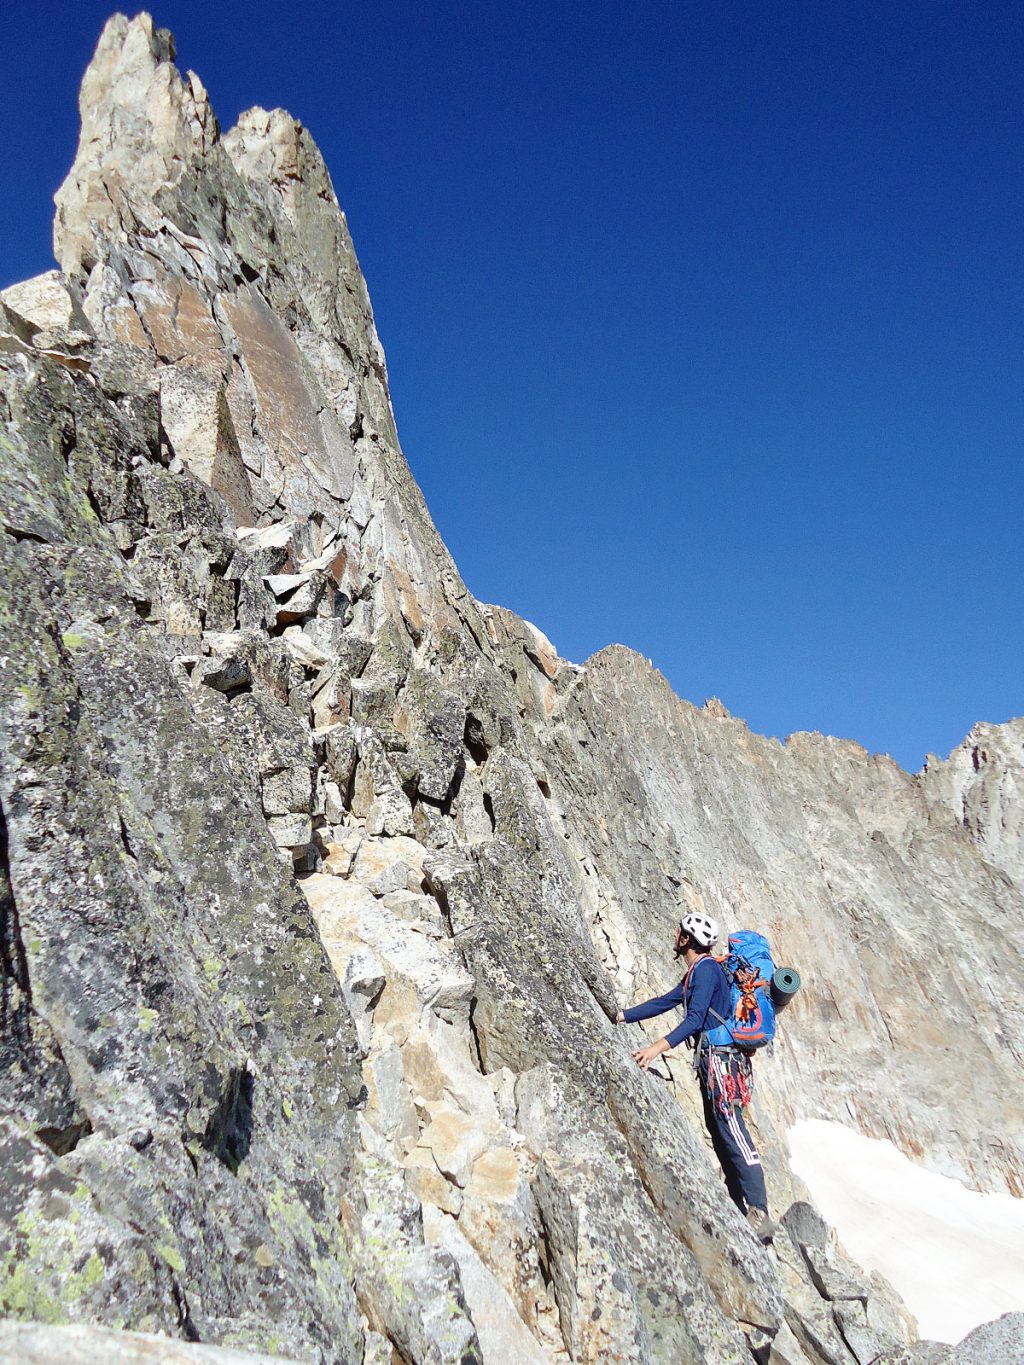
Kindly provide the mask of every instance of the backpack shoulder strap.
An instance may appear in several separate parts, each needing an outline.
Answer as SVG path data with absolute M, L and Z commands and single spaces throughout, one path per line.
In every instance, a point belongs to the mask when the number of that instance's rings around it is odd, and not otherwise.
M 724 973 L 728 955 L 722 956 L 707 955 L 707 959 L 704 957 L 699 958 L 692 966 L 687 976 L 687 981 L 689 980 L 689 976 L 700 962 L 707 960 L 714 961 Z M 708 1011 L 708 1015 L 712 1016 L 720 1025 L 725 1027 L 732 1033 L 732 1022 L 722 1017 L 714 1008 L 709 1006 Z
M 683 980 L 684 991 L 689 990 L 691 983 L 691 979 L 695 971 L 696 967 L 705 961 L 718 961 L 708 955 L 704 955 L 700 957 L 689 967 Z

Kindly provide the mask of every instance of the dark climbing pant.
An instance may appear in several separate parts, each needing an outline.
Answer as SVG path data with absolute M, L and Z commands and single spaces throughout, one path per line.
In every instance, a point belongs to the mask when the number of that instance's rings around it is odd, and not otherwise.
M 767 1209 L 767 1195 L 760 1157 L 742 1116 L 742 1108 L 736 1096 L 740 1088 L 741 1059 L 733 1054 L 718 1052 L 711 1054 L 705 1049 L 701 1055 L 698 1071 L 703 1102 L 705 1123 L 724 1174 L 728 1193 L 742 1214 L 752 1207 Z

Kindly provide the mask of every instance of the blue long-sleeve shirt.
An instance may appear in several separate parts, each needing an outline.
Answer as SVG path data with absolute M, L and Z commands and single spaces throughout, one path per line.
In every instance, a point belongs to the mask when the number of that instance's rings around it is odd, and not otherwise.
M 665 1037 L 671 1048 L 720 1022 L 713 1016 L 708 1024 L 708 1013 L 713 1010 L 722 1020 L 730 1016 L 731 994 L 725 972 L 715 959 L 708 956 L 697 959 L 685 978 L 665 994 L 623 1011 L 624 1021 L 629 1022 L 655 1017 L 677 1007 L 686 1007 L 685 1018 Z

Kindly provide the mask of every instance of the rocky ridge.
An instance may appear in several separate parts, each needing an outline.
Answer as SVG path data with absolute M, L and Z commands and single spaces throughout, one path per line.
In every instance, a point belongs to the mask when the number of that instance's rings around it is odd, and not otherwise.
M 915 778 L 851 745 L 813 735 L 762 741 L 718 706 L 690 708 L 640 658 L 618 646 L 575 668 L 528 622 L 472 599 L 435 530 L 399 447 L 369 299 L 329 177 L 309 133 L 282 111 L 251 110 L 222 135 L 200 80 L 174 68 L 172 39 L 145 16 L 111 19 L 83 83 L 80 151 L 56 202 L 55 271 L 0 295 L 0 557 L 2 1011 L 0 1033 L 0 1142 L 9 1179 L 0 1195 L 0 1306 L 13 1319 L 107 1325 L 311 1361 L 830 1361 L 911 1360 L 915 1325 L 884 1283 L 865 1281 L 785 1174 L 784 1128 L 795 1116 L 841 1116 L 981 1185 L 1021 1189 L 1022 1134 L 1001 1104 L 1024 1047 L 1008 963 L 1020 947 L 1023 724 L 978 728 L 953 757 Z M 670 928 L 687 902 L 768 931 L 809 980 L 774 1059 L 761 1064 L 760 1132 L 786 1228 L 771 1252 L 757 1244 L 725 1196 L 699 1127 L 684 1064 L 644 1077 L 628 1058 L 639 1032 L 611 1024 L 618 1006 L 671 979 Z M 970 1051 L 955 1043 L 963 1010 L 980 1016 Z

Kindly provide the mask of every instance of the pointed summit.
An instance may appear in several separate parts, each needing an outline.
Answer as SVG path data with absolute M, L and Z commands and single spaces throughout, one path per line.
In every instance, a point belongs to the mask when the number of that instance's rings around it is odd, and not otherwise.
M 201 82 L 191 73 L 186 82 L 174 66 L 174 41 L 169 31 L 155 28 L 150 14 L 142 13 L 131 20 L 118 13 L 107 22 L 83 80 L 79 101 L 81 131 L 75 162 L 55 197 L 54 252 L 64 271 L 72 277 L 88 272 L 96 262 L 98 239 L 141 224 L 138 210 L 168 186 L 176 185 L 185 167 L 217 141 L 218 129 Z

